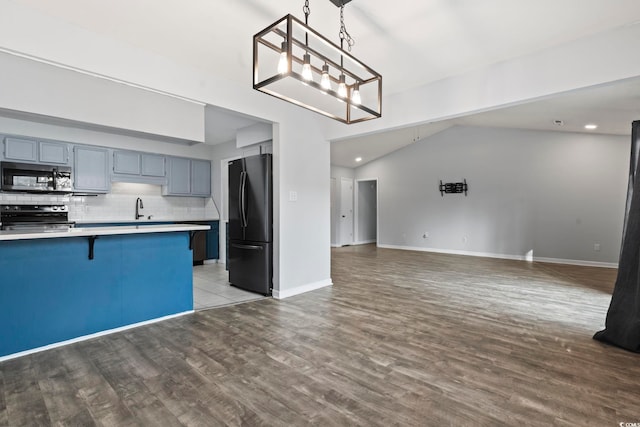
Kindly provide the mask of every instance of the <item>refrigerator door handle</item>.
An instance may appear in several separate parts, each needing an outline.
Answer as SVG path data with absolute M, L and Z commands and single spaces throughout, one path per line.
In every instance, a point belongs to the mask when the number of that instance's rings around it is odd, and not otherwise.
M 253 245 L 237 244 L 233 244 L 231 245 L 235 248 L 241 249 L 258 250 L 262 250 L 265 249 L 261 246 Z
M 246 206 L 246 200 L 245 202 L 246 194 L 246 178 L 247 174 L 245 170 L 241 172 L 241 177 L 240 192 L 239 196 L 240 200 L 240 207 L 239 205 L 240 211 L 241 223 L 243 228 L 247 227 Z

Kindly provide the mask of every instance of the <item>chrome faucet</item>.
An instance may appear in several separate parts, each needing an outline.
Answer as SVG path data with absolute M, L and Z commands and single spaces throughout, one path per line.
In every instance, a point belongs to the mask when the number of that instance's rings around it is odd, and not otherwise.
M 135 219 L 137 220 L 143 217 L 145 216 L 142 214 L 140 214 L 140 209 L 142 209 L 144 208 L 143 204 L 142 199 L 138 197 L 136 200 L 136 210 L 135 214 L 136 218 Z

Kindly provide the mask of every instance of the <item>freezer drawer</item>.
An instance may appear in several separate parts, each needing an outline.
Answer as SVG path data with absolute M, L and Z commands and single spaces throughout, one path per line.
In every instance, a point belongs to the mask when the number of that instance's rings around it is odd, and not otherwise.
M 272 243 L 239 241 L 231 240 L 229 247 L 229 280 L 231 284 L 239 288 L 267 295 L 271 295 L 272 271 Z

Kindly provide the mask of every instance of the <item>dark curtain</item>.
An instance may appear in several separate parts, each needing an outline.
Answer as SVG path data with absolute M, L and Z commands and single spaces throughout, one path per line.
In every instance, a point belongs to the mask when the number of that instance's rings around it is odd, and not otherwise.
M 605 329 L 595 334 L 593 338 L 635 352 L 640 352 L 640 210 L 640 182 L 635 181 L 638 175 L 638 157 L 640 153 L 640 121 L 633 121 L 632 126 L 632 134 L 629 179 L 621 251 L 616 282 L 606 319 Z M 633 194 L 637 183 L 639 194 Z

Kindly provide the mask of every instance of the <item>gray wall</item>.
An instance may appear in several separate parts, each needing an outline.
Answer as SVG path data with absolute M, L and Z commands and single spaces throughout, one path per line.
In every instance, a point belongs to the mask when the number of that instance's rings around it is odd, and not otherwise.
M 376 195 L 377 191 L 377 183 L 373 180 L 367 181 L 359 181 L 357 185 L 357 228 L 356 243 L 368 243 L 376 241 L 376 230 L 377 226 L 376 222 L 377 214 L 377 199 Z
M 532 253 L 534 258 L 610 263 L 617 262 L 621 237 L 629 159 L 630 137 L 471 127 L 454 127 L 356 169 L 356 178 L 378 177 L 379 218 L 378 244 L 420 249 L 522 258 Z M 456 183 L 464 178 L 469 182 L 469 193 L 467 197 L 458 194 L 441 196 L 438 188 L 439 180 Z M 596 243 L 600 243 L 600 251 L 593 250 Z

